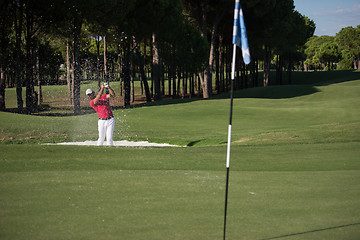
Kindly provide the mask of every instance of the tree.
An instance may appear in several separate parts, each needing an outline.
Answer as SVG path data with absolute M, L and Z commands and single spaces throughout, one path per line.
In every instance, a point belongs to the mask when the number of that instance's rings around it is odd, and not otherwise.
M 194 1 L 190 0 L 182 0 L 185 7 L 187 13 L 192 20 L 201 33 L 202 37 L 208 41 L 210 45 L 209 54 L 208 64 L 206 65 L 206 69 L 198 74 L 200 79 L 203 91 L 203 97 L 207 98 L 211 97 L 212 93 L 212 80 L 213 68 L 215 53 L 215 45 L 218 34 L 219 25 L 227 10 L 233 9 L 233 1 L 219 0 L 208 0 L 204 1 L 198 0 Z
M 300 31 L 298 26 L 303 24 L 300 17 L 294 9 L 293 1 L 285 0 L 277 0 L 274 7 L 273 11 L 270 12 L 268 30 L 267 28 L 267 33 L 273 35 L 272 37 L 267 36 L 267 41 L 265 51 L 265 57 L 266 67 L 264 67 L 264 86 L 268 86 L 269 82 L 270 65 L 271 55 L 271 51 L 266 50 L 271 47 L 275 53 L 276 52 L 281 56 L 280 60 L 285 59 L 285 54 L 288 60 L 290 72 L 291 70 L 291 64 L 292 62 L 291 57 L 292 53 L 296 47 L 297 42 L 302 32 Z M 282 65 L 283 61 L 281 61 L 278 67 L 278 71 L 281 70 L 282 69 Z M 278 77 L 282 75 L 282 71 L 278 72 Z M 279 80 L 280 85 L 282 83 L 281 78 Z
M 11 30 L 10 25 L 11 27 L 13 23 L 13 19 L 14 18 L 10 17 L 11 12 L 9 8 L 10 1 L 4 1 L 0 6 L 0 61 L 0 111 L 4 111 L 6 106 L 5 103 L 5 72 L 7 67 L 6 63 L 10 61 L 9 56 L 10 39 L 9 37 Z
M 66 77 L 68 89 L 68 95 L 69 103 L 73 104 L 74 97 L 73 92 L 73 64 L 73 34 L 72 19 L 70 16 L 70 11 L 69 6 L 62 1 L 56 0 L 43 0 L 46 2 L 38 1 L 34 1 L 39 4 L 35 8 L 43 8 L 45 9 L 42 13 L 44 20 L 42 24 L 41 33 L 41 38 L 47 38 L 52 39 L 50 45 L 55 45 L 51 48 L 55 48 L 61 52 L 61 55 L 65 57 L 63 60 L 66 66 Z
M 317 53 L 317 57 L 319 58 L 320 62 L 324 64 L 324 70 L 326 69 L 330 71 L 331 70 L 334 68 L 333 65 L 333 63 L 337 63 L 341 58 L 341 53 L 339 49 L 337 44 L 333 41 L 328 41 L 330 42 L 326 42 L 321 45 L 320 45 L 319 49 Z
M 141 55 L 139 48 L 140 48 L 139 44 L 136 40 L 135 36 L 133 39 L 133 44 L 135 48 L 136 54 L 138 61 L 141 75 L 141 79 L 144 85 L 145 90 L 146 100 L 147 102 L 151 102 L 152 101 L 149 88 L 145 71 L 145 67 L 144 65 L 143 58 Z
M 73 85 L 73 96 L 74 114 L 81 114 L 80 97 L 80 86 L 82 75 L 81 59 L 80 57 L 81 49 L 80 49 L 82 26 L 85 20 L 94 18 L 94 9 L 98 9 L 98 7 L 103 3 L 93 0 L 89 1 L 83 0 L 69 0 L 65 2 L 61 0 L 53 0 L 47 3 L 49 7 L 48 11 L 51 14 L 48 20 L 52 23 L 52 28 L 57 28 L 68 37 L 72 37 L 73 41 L 73 55 L 74 59 L 73 64 L 74 68 L 73 73 L 74 80 Z
M 21 46 L 22 42 L 22 38 L 21 36 L 23 31 L 25 42 L 25 58 L 21 58 L 18 62 L 18 71 L 20 68 L 20 64 L 25 66 L 25 79 L 24 84 L 26 88 L 26 113 L 30 114 L 36 109 L 37 101 L 38 100 L 36 94 L 34 87 L 35 73 L 34 71 L 36 63 L 36 56 L 35 56 L 38 51 L 37 39 L 40 33 L 44 32 L 44 28 L 46 28 L 47 7 L 48 5 L 46 1 L 38 0 L 40 1 L 28 0 L 26 1 L 19 1 L 19 15 L 19 19 L 17 37 L 17 46 Z M 18 76 L 18 85 L 17 83 L 18 92 L 20 95 L 20 87 L 22 87 L 22 80 L 20 80 L 21 76 Z M 18 104 L 19 112 L 23 111 L 22 110 L 22 100 L 20 100 L 20 96 L 18 95 Z M 21 48 L 17 48 L 18 53 L 17 56 L 19 59 Z M 25 25 L 22 26 L 24 21 Z
M 291 19 L 294 9 L 294 5 L 292 0 L 254 0 L 252 1 L 246 1 L 242 2 L 245 21 L 247 25 L 248 34 L 252 56 L 256 56 L 251 58 L 255 61 L 256 58 L 262 58 L 264 63 L 264 70 L 263 85 L 268 86 L 270 82 L 270 68 L 273 53 L 282 53 L 286 51 L 283 48 L 289 39 L 289 35 L 292 30 L 291 23 Z
M 287 55 L 288 71 L 288 83 L 291 84 L 291 74 L 293 66 L 293 61 L 302 59 L 304 54 L 302 53 L 303 49 L 302 48 L 308 39 L 313 36 L 315 29 L 315 23 L 307 17 L 302 15 L 298 11 L 293 11 L 291 18 L 291 30 L 287 38 L 289 40 L 284 44 L 285 48 L 285 54 Z
M 0 25 L 1 57 L 0 108 L 4 109 L 4 80 L 8 75 L 12 79 L 17 79 L 18 109 L 22 111 L 22 87 L 26 85 L 26 107 L 29 114 L 35 107 L 34 79 L 36 75 L 39 85 L 45 76 L 53 76 L 59 70 L 60 56 L 64 56 L 63 63 L 66 62 L 68 89 L 73 91 L 74 114 L 81 113 L 80 99 L 80 83 L 84 77 L 92 79 L 96 76 L 97 80 L 114 77 L 118 68 L 121 79 L 120 84 L 124 83 L 125 106 L 131 105 L 131 77 L 140 69 L 142 83 L 144 83 L 147 101 L 151 101 L 152 93 L 155 100 L 160 100 L 165 92 L 165 80 L 168 76 L 169 95 L 185 97 L 190 87 L 190 96 L 194 94 L 194 88 L 205 98 L 209 98 L 213 92 L 212 74 L 216 73 L 216 92 L 228 91 L 231 60 L 231 42 L 234 0 L 228 0 L 80 0 L 7 0 L 6 3 L 13 3 L 9 9 L 1 5 L 1 13 L 11 18 L 1 16 Z M 333 38 L 326 36 L 308 38 L 314 34 L 315 23 L 295 10 L 293 0 L 241 0 L 244 16 L 247 27 L 252 61 L 250 65 L 243 65 L 241 54 L 237 54 L 235 88 L 257 86 L 259 66 L 264 66 L 263 86 L 270 85 L 270 68 L 276 63 L 277 83 L 282 84 L 282 71 L 287 70 L 290 84 L 292 69 L 303 61 L 312 68 L 317 68 L 320 61 L 327 64 L 329 68 L 338 63 L 340 68 L 348 66 L 359 54 L 358 31 L 351 28 L 342 30 L 338 35 L 335 43 Z M 152 83 L 151 92 L 147 83 L 145 68 L 152 72 Z M 74 67 L 72 90 L 70 83 L 70 67 Z M 143 53 L 139 51 L 140 45 L 145 47 Z M 339 61 L 340 52 L 343 60 Z M 11 80 L 11 85 L 17 81 Z
M 160 82 L 161 72 L 160 59 L 158 43 L 157 36 L 154 32 L 152 35 L 152 52 L 153 50 L 152 57 L 153 55 L 152 62 L 152 78 L 154 82 L 155 88 L 154 100 L 161 100 L 162 98 Z
M 174 34 L 168 35 L 166 39 L 162 39 L 159 45 L 161 46 L 160 51 L 164 64 L 168 66 L 170 78 L 173 78 L 173 95 L 176 96 L 180 95 L 185 96 L 185 91 L 186 79 L 190 76 L 196 75 L 206 67 L 208 61 L 209 47 L 208 41 L 203 38 L 198 30 L 193 28 L 189 22 L 185 18 L 173 29 Z M 194 94 L 194 84 L 192 80 L 190 80 L 190 96 Z M 183 81 L 183 90 L 180 94 L 180 86 L 179 84 L 182 77 Z M 176 86 L 175 75 L 177 75 L 177 88 Z M 170 88 L 171 88 L 170 81 L 169 82 Z
M 355 64 L 353 64 L 355 69 L 359 69 L 360 59 L 360 24 L 357 28 L 349 27 L 343 28 L 336 34 L 335 41 L 338 45 L 341 51 L 343 56 L 343 60 L 341 64 L 343 65 L 345 69 L 349 69 L 351 65 L 350 66 L 349 62 L 353 62 Z
M 136 3 L 136 7 L 133 15 L 135 16 L 134 27 L 131 34 L 137 37 L 135 38 L 140 41 L 146 38 L 150 38 L 152 43 L 152 80 L 153 80 L 155 89 L 154 100 L 162 100 L 161 82 L 163 65 L 162 67 L 162 57 L 160 53 L 162 50 L 162 45 L 158 42 L 171 41 L 175 39 L 169 36 L 179 36 L 174 29 L 177 29 L 177 26 L 183 24 L 182 7 L 178 0 L 138 0 Z
M 346 50 L 342 50 L 341 53 L 341 59 L 339 62 L 338 67 L 337 65 L 337 70 L 346 70 L 353 69 L 353 68 L 357 69 L 357 61 L 355 57 L 354 59 L 354 55 L 351 52 Z
M 25 45 L 26 53 L 26 60 L 25 58 L 26 66 L 26 76 L 25 80 L 26 92 L 26 110 L 27 114 L 31 114 L 35 109 L 36 103 L 37 101 L 34 88 L 34 65 L 33 56 L 35 47 L 34 44 L 34 38 L 38 27 L 34 25 L 36 16 L 35 15 L 34 10 L 31 5 L 27 2 L 25 6 L 26 22 L 26 47 Z
M 16 36 L 16 87 L 17 99 L 18 111 L 19 113 L 23 113 L 23 109 L 22 88 L 23 84 L 22 77 L 22 53 L 21 49 L 22 39 L 23 17 L 23 4 L 21 0 L 20 0 L 18 6 L 13 10 L 15 10 L 16 18 L 15 22 Z
M 320 37 L 318 36 L 314 36 L 308 39 L 308 40 L 305 44 L 305 48 L 306 60 L 305 62 L 309 64 L 309 68 L 313 68 L 316 71 L 320 63 L 319 54 L 320 46 L 324 43 L 333 41 L 333 37 L 325 35 Z

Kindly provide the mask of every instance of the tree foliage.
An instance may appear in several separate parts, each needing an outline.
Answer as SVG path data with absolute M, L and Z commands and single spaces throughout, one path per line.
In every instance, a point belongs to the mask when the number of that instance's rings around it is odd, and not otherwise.
M 160 99 L 165 93 L 165 78 L 168 82 L 168 94 L 175 97 L 195 94 L 208 98 L 216 91 L 220 92 L 229 90 L 229 76 L 231 61 L 231 41 L 233 25 L 234 0 L 64 0 L 3 0 L 0 7 L 0 67 L 1 71 L 0 94 L 0 109 L 5 110 L 5 87 L 17 87 L 19 113 L 22 109 L 22 87 L 26 86 L 26 108 L 29 114 L 37 106 L 33 106 L 36 84 L 63 83 L 65 74 L 75 114 L 81 113 L 80 98 L 80 85 L 83 79 L 104 80 L 120 81 L 125 106 L 130 105 L 131 86 L 137 73 L 141 75 L 141 79 L 148 101 Z M 288 83 L 291 83 L 291 71 L 295 68 L 300 69 L 304 63 L 306 69 L 323 69 L 326 64 L 327 69 L 358 67 L 360 58 L 360 28 L 345 27 L 335 37 L 325 36 L 313 36 L 316 25 L 312 20 L 296 11 L 293 0 L 241 0 L 245 21 L 247 27 L 252 61 L 247 67 L 243 64 L 241 54 L 237 54 L 236 87 L 258 86 L 259 82 L 266 86 L 270 84 L 282 84 L 282 70 L 288 70 Z M 275 67 L 277 72 L 276 82 L 270 79 L 270 69 Z M 151 72 L 151 87 L 147 82 L 146 72 Z M 259 69 L 264 69 L 263 80 L 259 81 Z M 215 91 L 212 86 L 215 78 Z
M 360 25 L 358 25 L 357 28 L 349 27 L 344 28 L 340 30 L 340 32 L 336 34 L 335 41 L 338 45 L 342 53 L 342 59 L 339 63 L 339 68 L 342 69 L 350 69 L 354 66 L 355 70 L 359 68 L 360 54 Z

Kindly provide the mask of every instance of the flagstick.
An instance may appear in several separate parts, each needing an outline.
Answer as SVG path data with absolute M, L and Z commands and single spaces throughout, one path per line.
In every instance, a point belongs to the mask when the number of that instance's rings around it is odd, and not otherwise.
M 230 114 L 228 132 L 227 154 L 226 166 L 227 170 L 226 179 L 225 203 L 224 218 L 224 226 L 223 239 L 225 240 L 226 230 L 227 209 L 228 195 L 229 179 L 230 159 L 231 136 L 232 124 L 233 103 L 233 93 L 235 74 L 235 70 L 236 50 L 236 44 L 234 44 L 233 47 L 232 71 L 231 77 L 231 81 L 230 102 Z

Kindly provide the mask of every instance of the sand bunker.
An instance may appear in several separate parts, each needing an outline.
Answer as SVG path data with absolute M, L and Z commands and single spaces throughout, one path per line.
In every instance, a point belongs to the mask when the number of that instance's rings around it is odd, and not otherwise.
M 114 141 L 114 146 L 133 147 L 181 147 L 177 145 L 173 145 L 165 143 L 151 143 L 147 141 L 140 141 L 136 142 L 132 141 L 123 140 L 121 141 Z M 52 143 L 48 143 L 45 145 L 73 145 L 92 146 L 97 146 L 97 141 L 85 141 L 83 142 L 72 142 Z M 106 143 L 107 142 L 103 143 L 106 144 Z M 107 145 L 102 145 L 105 146 Z

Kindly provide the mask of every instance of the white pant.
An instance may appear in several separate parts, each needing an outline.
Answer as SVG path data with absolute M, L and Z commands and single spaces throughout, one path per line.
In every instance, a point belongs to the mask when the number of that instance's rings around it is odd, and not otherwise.
M 107 145 L 109 146 L 113 146 L 113 136 L 115 121 L 114 117 L 113 116 L 112 118 L 107 120 L 103 120 L 99 119 L 98 121 L 98 125 L 99 139 L 98 137 L 97 145 L 103 145 L 105 138 L 106 135 Z

